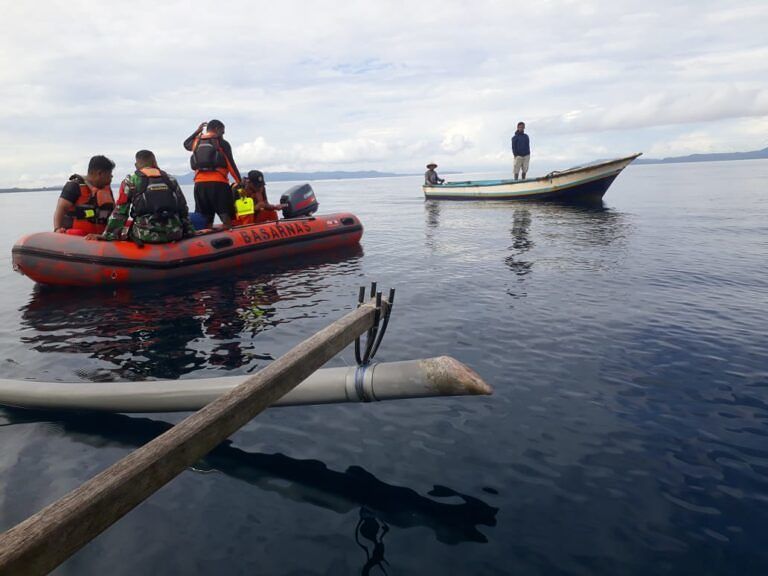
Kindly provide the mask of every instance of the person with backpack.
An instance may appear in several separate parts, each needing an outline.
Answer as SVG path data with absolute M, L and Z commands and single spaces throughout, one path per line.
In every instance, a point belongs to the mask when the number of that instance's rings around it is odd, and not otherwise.
M 192 152 L 190 160 L 191 167 L 195 172 L 194 183 L 195 211 L 205 218 L 207 227 L 212 227 L 215 215 L 218 215 L 225 228 L 230 228 L 234 217 L 234 200 L 229 181 L 230 175 L 236 184 L 241 184 L 242 178 L 233 158 L 231 146 L 223 137 L 225 130 L 224 124 L 218 120 L 212 120 L 207 123 L 202 123 L 193 134 L 184 141 L 184 148 Z
M 104 232 L 100 234 L 89 234 L 85 239 L 92 240 L 131 240 L 139 244 L 147 243 L 156 244 L 172 242 L 195 235 L 195 230 L 190 221 L 186 200 L 178 183 L 174 178 L 158 168 L 154 153 L 148 150 L 141 150 L 136 153 L 135 172 L 124 179 L 120 187 L 114 210 L 107 223 Z M 129 216 L 134 220 L 128 229 L 125 226 Z

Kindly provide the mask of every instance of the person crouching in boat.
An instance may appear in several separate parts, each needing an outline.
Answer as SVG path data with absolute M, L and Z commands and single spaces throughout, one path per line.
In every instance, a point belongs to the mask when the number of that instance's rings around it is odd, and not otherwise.
M 440 178 L 435 170 L 438 165 L 434 163 L 427 164 L 427 170 L 425 173 L 425 185 L 439 185 L 443 184 L 445 180 Z
M 103 155 L 92 156 L 89 162 L 87 175 L 83 177 L 77 174 L 72 175 L 63 188 L 56 206 L 53 219 L 54 232 L 61 233 L 67 233 L 75 235 L 97 234 L 102 232 L 114 206 L 114 199 L 110 185 L 112 180 L 115 163 Z
M 172 242 L 195 235 L 195 230 L 190 221 L 187 203 L 178 183 L 174 178 L 158 168 L 154 154 L 148 150 L 141 150 L 136 153 L 135 172 L 125 178 L 121 184 L 115 207 L 103 233 L 98 235 L 92 234 L 85 237 L 90 240 L 124 240 L 129 239 L 139 244 L 148 243 L 156 244 Z M 129 216 L 134 220 L 127 230 L 125 226 Z
M 278 211 L 288 207 L 283 204 L 272 205 L 267 201 L 264 174 L 260 171 L 252 169 L 244 180 L 244 186 L 235 189 L 239 196 L 235 202 L 236 217 L 235 225 L 251 224 L 278 220 Z

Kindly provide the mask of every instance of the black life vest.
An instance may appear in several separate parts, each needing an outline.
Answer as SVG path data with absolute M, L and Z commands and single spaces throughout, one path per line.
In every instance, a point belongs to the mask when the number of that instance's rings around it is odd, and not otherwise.
M 210 171 L 227 168 L 227 161 L 219 138 L 212 134 L 206 134 L 201 136 L 194 142 L 192 154 L 190 158 L 190 165 L 193 170 L 198 171 Z
M 177 187 L 168 175 L 160 169 L 145 169 L 149 174 L 141 170 L 136 170 L 137 180 L 136 189 L 133 195 L 132 202 L 131 216 L 135 218 L 146 215 L 154 215 L 164 219 L 180 214 L 182 210 L 182 203 L 178 196 Z

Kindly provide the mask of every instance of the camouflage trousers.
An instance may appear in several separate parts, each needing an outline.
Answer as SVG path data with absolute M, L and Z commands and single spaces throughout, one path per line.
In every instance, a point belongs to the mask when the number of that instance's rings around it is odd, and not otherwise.
M 185 235 L 185 227 L 181 220 L 178 216 L 172 216 L 166 219 L 162 219 L 154 215 L 144 215 L 135 218 L 129 232 L 130 239 L 141 242 L 156 244 L 173 242 L 182 239 Z

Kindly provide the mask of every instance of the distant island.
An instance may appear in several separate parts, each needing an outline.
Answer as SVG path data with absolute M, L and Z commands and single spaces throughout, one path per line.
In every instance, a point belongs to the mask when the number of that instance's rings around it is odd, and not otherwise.
M 700 162 L 741 160 L 758 159 L 768 159 L 768 147 L 761 150 L 746 152 L 720 153 L 695 154 L 684 156 L 663 158 L 663 159 L 640 158 L 635 160 L 635 164 L 660 164 L 677 163 Z
M 264 176 L 267 183 L 281 181 L 299 181 L 341 179 L 361 179 L 400 176 L 403 174 L 374 171 L 321 171 L 319 172 L 264 172 Z M 179 184 L 193 184 L 194 172 L 189 172 L 185 174 L 177 177 Z M 244 178 L 246 173 L 242 173 Z
M 358 179 L 405 176 L 404 174 L 374 171 L 322 171 L 318 172 L 264 172 L 266 182 L 323 180 L 336 179 Z M 22 187 L 0 188 L 0 193 L 6 193 L 36 191 L 45 191 L 60 190 L 63 186 L 64 182 L 58 186 L 36 187 L 30 188 Z M 183 185 L 193 184 L 194 172 L 189 172 L 176 177 L 179 183 Z
M 289 181 L 307 181 L 341 179 L 361 179 L 406 176 L 411 176 L 415 174 L 405 174 L 375 171 L 319 171 L 317 172 L 264 172 L 265 180 L 269 182 Z M 0 188 L 0 193 L 61 190 L 64 183 L 58 186 L 36 187 L 22 187 Z M 175 176 L 180 184 L 184 185 L 193 184 L 194 172 L 188 172 L 180 176 Z M 443 174 L 449 174 L 460 173 L 454 171 L 447 171 Z
M 264 172 L 266 182 L 293 181 L 306 181 L 340 179 L 360 179 L 405 176 L 411 176 L 415 174 L 404 174 L 374 171 L 329 171 L 307 172 Z M 745 152 L 694 154 L 660 159 L 642 158 L 635 160 L 634 164 L 664 164 L 698 162 L 768 159 L 768 147 L 760 150 Z M 0 188 L 0 193 L 61 190 L 63 183 L 59 186 L 53 186 L 29 188 L 18 187 L 6 188 Z M 185 185 L 193 183 L 194 173 L 189 172 L 177 177 L 179 183 Z M 462 172 L 450 171 L 441 172 L 441 174 L 456 174 Z
M 25 188 L 21 187 L 3 188 L 0 189 L 0 193 L 24 192 L 35 191 L 43 191 L 62 190 L 63 184 L 60 186 L 51 186 L 45 187 Z

